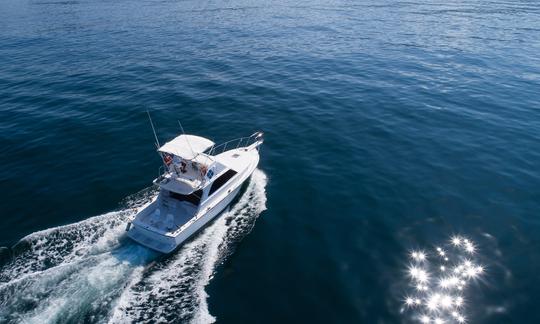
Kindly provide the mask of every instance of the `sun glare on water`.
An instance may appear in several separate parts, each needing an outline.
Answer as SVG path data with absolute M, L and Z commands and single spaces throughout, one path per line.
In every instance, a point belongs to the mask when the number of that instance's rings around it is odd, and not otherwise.
M 464 295 L 467 288 L 484 274 L 485 268 L 475 260 L 477 247 L 473 242 L 461 236 L 450 237 L 450 242 L 444 246 L 438 247 L 429 252 L 420 250 L 411 251 L 409 256 L 410 262 L 406 272 L 410 285 L 409 293 L 404 297 L 405 311 L 411 313 L 419 323 L 429 324 L 456 323 L 460 324 L 469 322 L 465 314 L 467 304 Z

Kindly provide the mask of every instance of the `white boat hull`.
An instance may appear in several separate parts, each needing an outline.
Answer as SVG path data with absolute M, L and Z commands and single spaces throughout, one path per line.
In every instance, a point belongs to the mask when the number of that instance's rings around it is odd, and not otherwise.
M 175 238 L 176 246 L 181 244 L 204 227 L 209 223 L 215 218 L 224 212 L 234 199 L 237 195 L 240 190 L 241 186 L 236 188 L 232 193 L 219 203 L 214 208 L 203 215 L 202 217 L 198 219 L 177 237 Z
M 169 253 L 173 251 L 218 216 L 228 207 L 238 194 L 242 186 L 249 178 L 254 171 L 258 163 L 259 159 L 258 152 L 254 154 L 252 159 L 245 169 L 232 178 L 229 183 L 220 188 L 212 198 L 205 201 L 201 204 L 196 214 L 186 223 L 179 229 L 174 232 L 165 232 L 154 229 L 150 224 L 137 222 L 136 218 L 128 225 L 127 234 L 130 238 L 143 245 L 154 250 L 164 253 Z M 150 213 L 159 208 L 154 200 L 143 208 L 138 214 L 145 213 Z
M 128 236 L 140 244 L 162 253 L 169 253 L 173 251 L 192 236 L 204 227 L 223 212 L 231 203 L 238 194 L 241 188 L 241 184 L 225 198 L 214 207 L 199 218 L 177 236 L 176 237 L 161 234 L 137 225 L 132 225 L 128 231 Z

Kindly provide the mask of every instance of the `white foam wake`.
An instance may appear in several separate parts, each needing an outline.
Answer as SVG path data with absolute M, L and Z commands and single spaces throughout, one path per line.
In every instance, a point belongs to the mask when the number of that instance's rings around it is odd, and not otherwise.
M 123 235 L 127 218 L 133 211 L 131 207 L 123 210 L 93 217 L 77 223 L 53 228 L 34 233 L 22 239 L 14 248 L 16 255 L 12 261 L 0 269 L 0 322 L 51 323 L 49 322 L 98 321 L 103 315 L 99 307 L 121 293 L 121 284 L 124 279 L 158 254 L 127 241 Z M 143 204 L 157 193 L 153 190 L 146 190 L 128 202 L 129 205 Z
M 138 322 L 143 321 L 209 323 L 214 322 L 214 317 L 209 313 L 205 288 L 211 279 L 216 267 L 230 251 L 234 243 L 249 233 L 257 217 L 266 207 L 266 201 L 265 188 L 267 180 L 265 175 L 261 170 L 256 170 L 253 175 L 246 191 L 232 209 L 221 216 L 194 239 L 182 247 L 178 253 L 167 260 L 156 264 L 147 275 L 132 283 L 119 299 L 110 319 L 109 323 Z
M 161 260 L 158 254 L 132 242 L 124 236 L 125 223 L 133 208 L 94 217 L 81 222 L 34 233 L 20 241 L 14 260 L 0 269 L 0 322 L 50 323 L 79 322 L 131 322 L 164 320 L 169 321 L 177 320 L 207 323 L 214 321 L 207 308 L 205 287 L 211 278 L 216 266 L 231 249 L 231 245 L 250 231 L 257 217 L 265 208 L 265 193 L 266 177 L 262 171 L 256 170 L 245 192 L 237 203 L 231 209 L 173 255 Z M 144 204 L 157 193 L 152 190 L 147 190 L 127 201 L 131 207 Z

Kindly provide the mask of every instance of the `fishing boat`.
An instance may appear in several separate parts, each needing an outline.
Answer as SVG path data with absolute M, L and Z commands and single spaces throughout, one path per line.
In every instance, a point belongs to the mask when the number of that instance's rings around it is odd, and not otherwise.
M 249 136 L 236 139 L 217 145 L 212 141 L 201 136 L 182 134 L 161 146 L 155 137 L 159 154 L 163 161 L 158 177 L 152 182 L 159 187 L 159 194 L 147 204 L 139 209 L 126 227 L 128 237 L 149 248 L 164 253 L 170 253 L 219 215 L 227 208 L 238 194 L 243 184 L 251 175 L 259 163 L 259 149 L 263 141 L 262 131 Z

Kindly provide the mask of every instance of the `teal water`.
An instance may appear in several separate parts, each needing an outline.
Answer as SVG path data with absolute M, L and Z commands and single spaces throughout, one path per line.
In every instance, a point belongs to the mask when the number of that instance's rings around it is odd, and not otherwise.
M 419 323 L 413 312 L 403 309 L 403 299 L 409 291 L 406 269 L 410 249 L 430 248 L 459 233 L 473 240 L 486 273 L 464 292 L 467 304 L 463 311 L 471 323 L 539 323 L 540 317 L 535 308 L 540 289 L 540 218 L 540 8 L 536 1 L 297 1 L 110 1 L 94 0 L 70 1 L 4 0 L 0 4 L 0 245 L 12 248 L 13 257 L 0 268 L 0 322 L 197 322 L 244 323 Z M 187 131 L 219 142 L 263 130 L 266 135 L 259 168 L 239 202 L 225 215 L 172 256 L 165 258 L 132 243 L 124 236 L 124 221 L 133 209 L 156 193 L 150 186 L 160 164 L 144 110 L 150 109 L 162 142 L 179 134 L 178 119 Z

